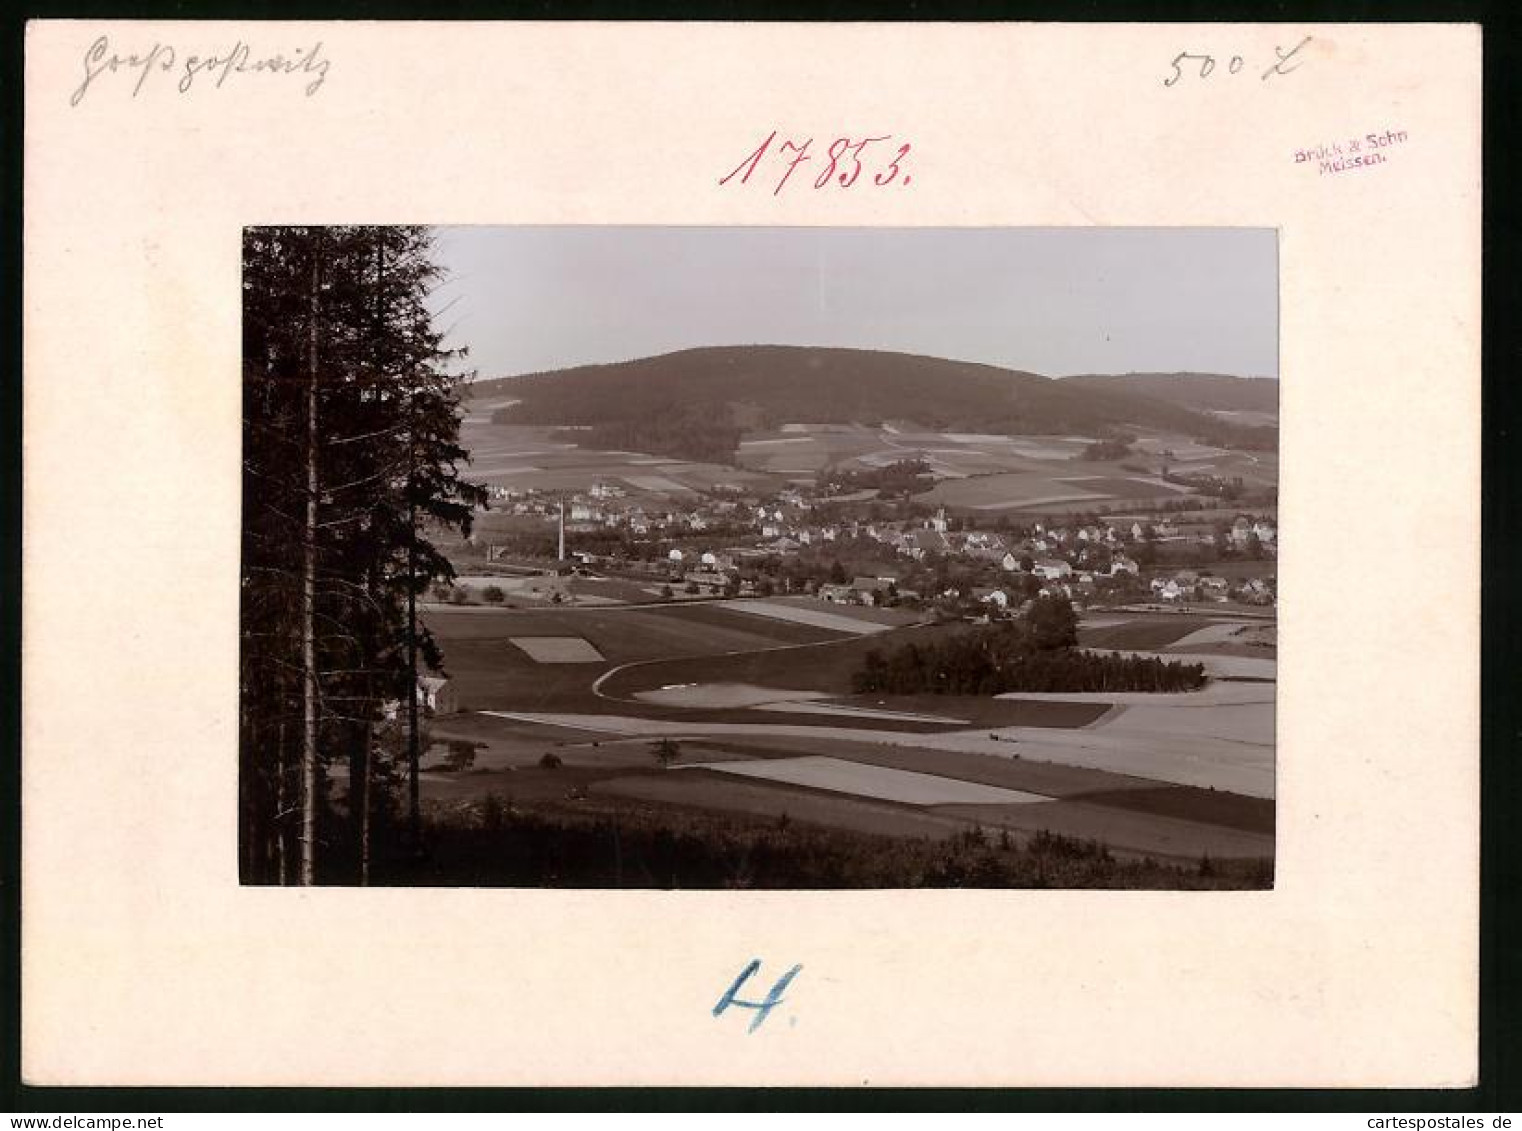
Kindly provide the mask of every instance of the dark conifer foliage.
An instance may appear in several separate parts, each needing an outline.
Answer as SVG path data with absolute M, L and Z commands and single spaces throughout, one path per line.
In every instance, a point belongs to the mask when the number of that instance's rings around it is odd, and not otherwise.
M 1173 692 L 1197 690 L 1205 684 L 1204 665 L 1151 657 L 1089 651 L 1077 649 L 1077 619 L 1067 598 L 1039 597 L 1022 619 L 972 628 L 936 642 L 906 644 L 890 652 L 869 651 L 852 679 L 857 693 L 991 695 L 1017 692 Z
M 431 526 L 467 531 L 484 490 L 460 478 L 458 382 L 424 301 L 439 279 L 426 229 L 416 227 L 284 227 L 247 229 L 243 249 L 243 474 L 240 711 L 240 869 L 245 883 L 301 883 L 364 877 L 332 875 L 325 858 L 367 861 L 372 839 L 392 827 L 391 803 L 406 736 L 414 666 L 440 667 L 443 657 L 424 629 L 413 633 L 411 599 L 454 571 L 423 533 Z M 340 826 L 328 796 L 329 768 L 341 757 L 350 767 Z M 358 851 L 334 852 L 343 837 L 359 840 Z

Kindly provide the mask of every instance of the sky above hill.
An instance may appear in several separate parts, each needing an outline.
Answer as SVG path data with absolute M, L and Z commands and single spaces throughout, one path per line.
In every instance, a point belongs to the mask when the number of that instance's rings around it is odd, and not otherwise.
M 868 348 L 979 362 L 1050 375 L 1190 371 L 1277 377 L 1277 233 L 1268 229 L 986 229 L 570 227 L 455 227 L 436 229 L 436 249 L 448 276 L 431 300 L 448 345 L 469 347 L 468 365 L 484 378 L 645 357 L 691 347 L 772 344 Z

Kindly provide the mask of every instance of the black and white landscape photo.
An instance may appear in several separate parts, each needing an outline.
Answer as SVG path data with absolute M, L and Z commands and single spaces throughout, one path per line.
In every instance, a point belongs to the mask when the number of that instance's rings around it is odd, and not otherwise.
M 1254 229 L 500 227 L 252 227 L 243 233 L 240 872 L 245 884 L 690 889 L 988 888 L 1260 889 L 1273 886 L 1278 512 L 1277 246 L 1275 232 Z

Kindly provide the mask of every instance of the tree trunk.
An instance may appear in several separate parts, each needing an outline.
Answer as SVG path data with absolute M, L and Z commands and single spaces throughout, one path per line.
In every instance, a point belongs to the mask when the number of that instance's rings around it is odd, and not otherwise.
M 420 752 L 418 686 L 415 563 L 415 549 L 417 520 L 415 503 L 409 498 L 409 512 L 411 532 L 408 548 L 408 669 L 409 673 L 408 716 L 409 828 L 409 837 L 414 853 L 421 850 L 420 786 L 419 779 Z M 411 465 L 409 461 L 409 497 L 413 491 Z M 409 428 L 409 446 L 413 442 Z
M 258 820 L 261 802 L 267 800 L 267 780 L 256 774 L 258 743 L 262 736 L 249 710 L 247 694 L 240 693 L 239 742 L 239 871 L 241 884 L 256 884 L 260 878 L 260 856 L 264 846 L 264 832 Z M 240 674 L 240 690 L 246 682 L 246 675 Z
M 320 254 L 314 250 L 311 274 L 307 365 L 305 471 L 306 502 L 304 515 L 300 622 L 303 684 L 303 726 L 301 756 L 301 803 L 299 884 L 315 884 L 320 772 L 318 744 L 318 679 L 316 655 L 316 545 L 318 534 L 318 353 L 320 306 Z
M 357 881 L 360 886 L 369 886 L 370 848 L 371 771 L 372 725 L 364 722 L 359 728 L 359 739 L 351 753 L 349 792 L 349 808 L 356 832 L 358 869 Z
M 283 886 L 289 883 L 289 864 L 287 848 L 287 776 L 288 772 L 287 755 L 287 724 L 283 720 L 278 726 L 276 750 L 275 797 L 275 819 L 271 830 L 274 840 L 275 863 L 277 882 Z

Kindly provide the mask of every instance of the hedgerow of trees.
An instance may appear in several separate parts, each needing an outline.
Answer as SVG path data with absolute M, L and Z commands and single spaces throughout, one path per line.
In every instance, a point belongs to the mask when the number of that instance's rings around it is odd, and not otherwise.
M 927 461 L 917 458 L 897 460 L 881 468 L 844 469 L 833 467 L 824 469 L 816 475 L 816 486 L 819 490 L 846 493 L 870 489 L 879 491 L 879 497 L 887 499 L 905 497 L 927 491 L 933 487 L 935 482 Z
M 1131 441 L 1123 437 L 1098 440 L 1086 446 L 1082 454 L 1083 460 L 1096 461 L 1111 461 L 1124 459 L 1132 454 Z
M 1014 692 L 1171 692 L 1195 690 L 1204 685 L 1204 666 L 1135 655 L 1114 655 L 1077 649 L 1076 617 L 1066 597 L 1039 597 L 1023 618 L 970 628 L 937 642 L 905 644 L 887 654 L 875 649 L 865 655 L 862 666 L 852 677 L 856 693 L 990 695 Z
M 624 418 L 596 422 L 586 427 L 555 432 L 556 439 L 591 449 L 646 452 L 691 461 L 727 465 L 733 462 L 743 432 L 731 419 L 725 406 L 688 404 L 675 401 L 666 401 L 631 412 Z M 526 419 L 508 414 L 506 418 L 515 424 Z

